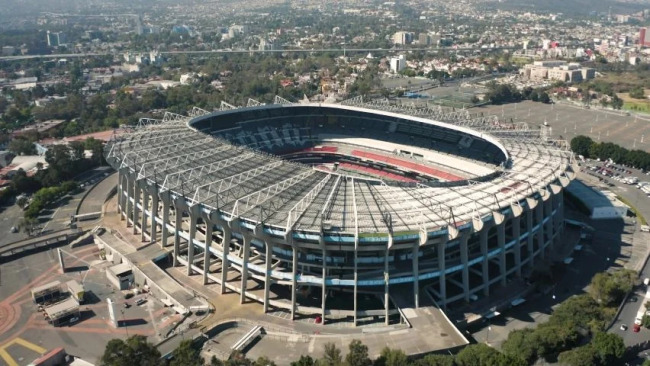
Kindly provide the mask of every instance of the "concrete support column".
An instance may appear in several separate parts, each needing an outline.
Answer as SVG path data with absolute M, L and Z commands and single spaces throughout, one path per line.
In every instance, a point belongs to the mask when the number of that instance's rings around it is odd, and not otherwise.
M 141 189 L 136 181 L 133 182 L 134 188 L 134 198 L 132 216 L 133 230 L 133 234 L 135 235 L 137 234 L 138 212 L 138 205 L 140 202 L 141 193 Z
M 545 205 L 545 217 L 549 218 L 545 226 L 545 229 L 547 233 L 548 241 L 548 248 L 549 254 L 553 253 L 554 245 L 553 234 L 554 236 L 554 218 L 552 215 L 554 200 L 557 198 L 554 196 L 547 201 L 547 205 Z
M 501 285 L 505 286 L 507 282 L 506 279 L 507 270 L 506 265 L 505 237 L 505 221 L 497 226 L 497 237 L 499 249 L 500 250 L 499 257 L 500 281 Z
M 540 200 L 540 201 L 535 209 L 535 216 L 538 229 L 536 236 L 538 244 L 540 251 L 540 257 L 543 261 L 545 258 L 544 243 L 543 234 L 544 230 L 544 226 L 542 222 L 543 218 L 543 210 L 544 202 Z
M 130 200 L 135 196 L 133 195 L 134 189 L 134 183 L 127 174 L 126 178 L 127 188 L 126 186 L 127 191 L 126 198 L 125 196 L 126 206 L 126 210 L 124 213 L 125 220 L 127 221 L 127 228 L 129 225 L 129 221 L 132 211 L 133 206 L 133 202 Z
M 250 253 L 250 246 L 251 238 L 245 235 L 242 235 L 243 239 L 243 253 L 242 257 L 241 278 L 241 282 L 240 287 L 241 291 L 240 296 L 240 304 L 244 303 L 246 298 L 245 296 L 247 288 L 248 274 L 248 264 Z
M 490 281 L 489 276 L 488 241 L 488 228 L 486 227 L 480 231 L 479 237 L 480 243 L 480 248 L 483 259 L 481 265 L 482 269 L 483 293 L 485 296 L 489 296 L 489 285 Z
M 291 305 L 292 303 L 291 310 L 291 320 L 295 320 L 295 316 L 297 304 L 296 302 L 297 286 L 297 278 L 298 272 L 297 274 L 298 260 L 298 252 L 295 246 L 292 249 L 292 286 Z
M 117 200 L 117 212 L 120 216 L 120 219 L 122 219 L 122 213 L 124 209 L 124 207 L 123 202 L 124 204 L 123 195 L 123 189 L 124 191 L 123 182 L 124 176 L 121 170 L 118 170 L 118 176 L 117 195 L 118 199 Z
M 529 266 L 531 270 L 534 268 L 534 235 L 532 231 L 533 229 L 533 219 L 534 211 L 529 209 L 526 213 L 526 226 L 528 235 L 527 238 L 527 244 L 529 260 Z
M 264 313 L 268 313 L 269 303 L 269 299 L 271 282 L 272 260 L 272 245 L 270 241 L 266 241 L 265 244 L 265 256 L 266 254 L 265 263 L 265 276 L 264 299 Z
M 442 307 L 443 310 L 446 310 L 446 272 L 445 274 L 446 268 L 446 261 L 445 257 L 446 245 L 446 240 L 438 245 L 438 268 L 440 272 L 439 279 L 439 294 Z
M 521 269 L 521 251 L 520 228 L 520 224 L 521 218 L 518 216 L 512 219 L 512 226 L 513 240 L 515 240 L 515 244 L 513 248 L 514 252 L 514 257 L 516 269 L 516 276 L 520 278 L 522 274 Z
M 563 193 L 563 189 L 556 197 L 558 202 L 556 206 L 556 207 L 558 211 L 556 214 L 558 221 L 558 228 L 563 228 L 564 226 L 564 205 L 563 198 L 564 194 Z
M 145 242 L 145 235 L 147 231 L 148 223 L 147 214 L 146 212 L 148 208 L 149 204 L 149 193 L 146 188 L 142 190 L 143 198 L 143 203 L 141 215 L 141 241 Z
M 192 266 L 194 262 L 194 240 L 196 236 L 196 231 L 198 218 L 198 214 L 194 210 L 190 209 L 190 216 L 188 248 L 188 254 L 187 258 L 188 260 L 187 271 L 187 275 L 190 276 L 194 273 Z
M 384 277 L 385 287 L 384 291 L 385 313 L 385 324 L 389 326 L 389 319 L 390 301 L 389 284 L 390 280 L 389 265 L 389 256 L 390 252 L 388 247 L 387 247 L 384 258 Z
M 168 244 L 168 238 L 169 234 L 168 230 L 167 225 L 169 222 L 170 204 L 168 200 L 167 199 L 163 199 L 163 215 L 162 219 L 163 223 L 161 227 L 162 238 L 161 241 L 161 247 L 163 248 L 167 246 Z
M 418 258 L 419 250 L 419 241 L 416 241 L 413 246 L 412 255 L 413 279 L 414 305 L 416 309 L 419 308 L 419 256 Z
M 178 257 L 180 250 L 180 237 L 179 233 L 181 229 L 182 225 L 182 213 L 177 208 L 175 211 L 176 215 L 175 217 L 174 236 L 173 265 L 174 267 L 178 265 Z
M 563 232 L 564 224 L 564 220 L 563 215 L 564 211 L 563 200 L 563 191 L 560 191 L 554 198 L 555 203 L 554 207 L 557 211 L 554 217 L 555 221 L 555 225 L 554 232 L 559 232 L 559 233 Z M 555 238 L 555 244 L 558 245 L 561 239 L 561 235 L 557 235 Z
M 353 295 L 353 314 L 354 312 L 353 320 L 353 324 L 356 328 L 357 324 L 357 317 L 358 301 L 357 297 L 358 293 L 358 267 L 357 258 L 358 260 L 357 250 L 358 246 L 355 246 L 354 255 L 354 265 L 353 274 L 354 278 Z
M 213 224 L 208 219 L 206 222 L 206 232 L 205 239 L 204 243 L 205 247 L 203 262 L 203 284 L 206 285 L 208 284 L 208 275 L 210 271 L 210 264 L 211 266 L 210 259 L 211 259 L 210 250 L 212 243 Z
M 152 195 L 151 222 L 151 232 L 150 241 L 153 243 L 157 241 L 157 237 L 158 225 L 157 221 L 159 208 L 159 198 L 156 189 Z
M 326 316 L 326 302 L 327 294 L 326 290 L 327 272 L 327 252 L 324 247 L 322 250 L 322 294 L 321 317 L 321 325 L 325 325 L 326 319 L 325 314 Z
M 223 225 L 223 240 L 222 245 L 223 249 L 222 256 L 222 261 L 221 284 L 221 294 L 225 294 L 227 290 L 226 286 L 228 277 L 229 265 L 229 260 L 230 244 L 232 237 L 231 230 L 227 225 Z
M 462 275 L 463 292 L 465 301 L 469 302 L 470 293 L 469 290 L 469 277 L 468 254 L 468 241 L 471 234 L 467 233 L 460 236 L 459 241 L 460 239 L 460 250 L 461 262 L 463 266 Z

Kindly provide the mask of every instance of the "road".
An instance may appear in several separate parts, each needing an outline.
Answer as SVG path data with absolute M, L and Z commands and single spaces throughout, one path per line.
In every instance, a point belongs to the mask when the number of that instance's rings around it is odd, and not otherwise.
M 331 53 L 347 53 L 352 52 L 356 53 L 375 52 L 383 52 L 387 53 L 409 51 L 447 52 L 451 51 L 454 52 L 473 51 L 477 50 L 487 52 L 505 50 L 516 50 L 521 48 L 519 47 L 478 48 L 473 47 L 465 48 L 441 47 L 426 47 L 424 48 L 409 48 L 405 49 L 399 48 L 331 48 L 309 49 L 291 49 L 269 50 L 232 50 L 224 49 L 197 51 L 164 51 L 159 53 L 162 55 L 175 55 L 179 54 L 192 55 L 231 54 L 270 53 L 322 53 L 326 52 Z M 84 57 L 112 56 L 112 53 L 69 53 L 67 54 L 51 54 L 11 56 L 0 57 L 0 61 L 10 61 L 32 59 L 73 58 Z
M 76 214 L 77 209 L 88 189 L 92 188 L 94 182 L 101 178 L 110 171 L 110 167 L 107 166 L 94 169 L 75 178 L 76 181 L 84 185 L 80 191 L 64 197 L 41 212 L 38 218 L 38 228 L 35 233 L 42 235 L 66 229 L 69 227 L 70 217 Z M 0 213 L 0 247 L 4 246 L 8 244 L 23 240 L 29 237 L 28 233 L 22 228 L 18 233 L 11 233 L 11 226 L 19 227 L 24 219 L 23 210 L 15 204 L 3 209 Z M 97 209 L 101 210 L 101 204 L 97 204 L 98 200 L 93 195 L 89 195 L 91 198 L 86 206 L 90 209 Z
M 584 292 L 595 274 L 616 265 L 616 258 L 621 257 L 621 250 L 631 244 L 631 234 L 634 230 L 634 223 L 633 219 L 627 219 L 625 223 L 620 220 L 600 220 L 596 225 L 587 218 L 574 216 L 567 213 L 567 215 L 589 224 L 597 229 L 592 242 L 583 246 L 582 251 L 572 253 L 574 260 L 571 265 L 555 264 L 551 270 L 554 275 L 555 284 L 544 291 L 533 294 L 526 303 L 511 309 L 487 323 L 482 324 L 476 328 L 470 328 L 472 335 L 477 342 L 488 343 L 493 346 L 499 347 L 511 331 L 526 328 L 532 328 L 543 322 L 547 321 L 554 307 L 574 294 L 579 294 Z M 573 230 L 568 226 L 566 230 Z
M 604 270 L 619 268 L 624 265 L 628 268 L 640 268 L 641 278 L 650 277 L 650 266 L 644 262 L 647 253 L 649 234 L 639 232 L 637 219 L 627 218 L 624 223 L 620 220 L 596 221 L 590 222 L 588 218 L 579 217 L 580 221 L 585 221 L 597 230 L 592 243 L 584 247 L 582 251 L 573 255 L 574 261 L 566 273 L 561 275 L 561 279 L 552 291 L 507 312 L 493 320 L 491 324 L 485 324 L 471 335 L 479 342 L 487 342 L 498 347 L 512 330 L 535 327 L 538 323 L 546 321 L 550 315 L 553 307 L 571 295 L 584 292 L 593 274 Z M 631 329 L 635 317 L 645 294 L 644 288 L 638 288 L 637 301 L 629 300 L 625 305 L 610 331 L 623 335 L 626 346 L 650 339 L 650 330 L 643 330 L 639 333 L 633 333 Z M 614 185 L 610 188 L 595 177 L 580 173 L 579 178 L 593 184 L 599 185 L 603 189 L 608 189 L 625 198 L 638 209 L 646 219 L 650 219 L 650 198 L 634 185 L 628 185 L 609 178 L 605 178 Z M 642 181 L 650 181 L 650 177 L 637 170 L 631 169 L 632 173 L 625 176 L 636 176 Z M 630 328 L 626 333 L 619 330 L 621 324 L 627 324 Z

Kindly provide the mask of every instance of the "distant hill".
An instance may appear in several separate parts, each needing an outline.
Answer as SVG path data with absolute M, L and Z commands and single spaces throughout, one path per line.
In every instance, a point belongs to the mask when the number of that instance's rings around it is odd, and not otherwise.
M 650 8 L 650 2 L 646 0 L 629 1 L 605 0 L 503 0 L 484 3 L 487 6 L 505 10 L 525 10 L 538 11 L 557 12 L 574 15 L 587 15 L 593 11 L 605 13 L 609 11 L 610 5 L 613 14 L 622 12 L 627 13 Z

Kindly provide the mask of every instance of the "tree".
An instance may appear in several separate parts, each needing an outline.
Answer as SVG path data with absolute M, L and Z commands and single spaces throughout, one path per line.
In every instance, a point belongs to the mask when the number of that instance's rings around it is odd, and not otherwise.
M 17 155 L 36 155 L 36 148 L 33 142 L 27 140 L 22 138 L 15 138 L 9 142 L 8 150 L 12 152 Z
M 338 366 L 342 365 L 342 358 L 340 349 L 337 348 L 334 343 L 326 343 L 324 347 L 324 352 L 323 357 L 321 360 L 324 365 L 329 366 Z
M 597 360 L 596 355 L 591 345 L 589 344 L 587 345 L 563 352 L 559 355 L 558 360 L 560 364 L 570 366 L 591 366 L 595 365 Z
M 484 344 L 480 343 L 478 344 L 472 344 L 467 346 L 456 355 L 456 364 L 459 366 L 479 366 L 496 365 L 501 354 L 496 350 Z
M 428 355 L 421 359 L 415 361 L 416 366 L 455 366 L 454 357 L 451 355 L 437 355 Z
M 84 149 L 91 151 L 92 155 L 92 159 L 93 163 L 99 165 L 104 164 L 103 149 L 103 142 L 94 138 L 90 137 L 84 141 Z
M 602 97 L 599 102 L 603 108 L 606 108 L 609 104 L 609 99 L 608 101 L 607 97 Z
M 276 366 L 276 364 L 267 357 L 265 356 L 260 356 L 253 364 L 253 366 Z
M 495 82 L 491 82 L 486 86 L 488 86 L 488 90 L 485 95 L 485 100 L 489 100 L 493 104 L 499 104 L 515 102 L 521 101 L 522 95 L 513 84 L 498 84 Z
M 368 357 L 368 347 L 363 344 L 360 340 L 354 340 L 350 341 L 349 347 L 349 351 L 345 359 L 346 366 L 368 366 L 372 364 L 372 360 Z
M 204 359 L 200 355 L 200 351 L 193 347 L 193 343 L 192 340 L 183 340 L 177 348 L 173 352 L 173 358 L 169 366 L 204 366 Z
M 591 296 L 586 294 L 582 294 L 571 297 L 556 307 L 548 323 L 554 325 L 561 327 L 566 326 L 566 324 L 575 324 L 575 327 L 585 330 L 597 331 L 602 330 L 606 323 L 606 316 L 603 310 Z
M 140 335 L 135 335 L 124 341 L 120 339 L 113 339 L 109 341 L 100 360 L 100 365 L 105 366 L 129 366 L 133 365 L 148 366 L 158 365 L 160 362 L 160 353 L 155 346 L 147 342 L 145 337 Z
M 540 324 L 535 330 L 535 339 L 537 342 L 537 353 L 539 357 L 543 357 L 546 359 L 555 359 L 559 353 L 572 347 L 578 342 L 579 335 L 573 322 L 569 322 L 560 325 L 547 323 Z
M 307 355 L 301 355 L 299 360 L 291 362 L 290 366 L 314 366 L 315 362 L 313 358 L 311 356 Z
M 613 273 L 607 272 L 598 273 L 593 277 L 589 288 L 589 292 L 596 301 L 601 302 L 605 305 L 610 305 L 618 302 L 627 293 L 632 290 L 636 280 L 635 274 L 628 270 L 621 270 Z
M 624 103 L 623 100 L 616 95 L 614 95 L 611 99 L 610 103 L 613 109 L 618 109 L 619 111 L 622 107 Z
M 524 329 L 511 331 L 506 341 L 502 345 L 501 349 L 505 354 L 521 358 L 529 364 L 532 364 L 538 357 L 538 353 L 539 343 L 537 339 L 535 330 L 526 328 Z
M 621 336 L 617 334 L 602 332 L 598 332 L 591 341 L 594 350 L 597 354 L 602 365 L 611 365 L 613 364 L 622 357 L 625 351 L 625 345 Z
M 397 349 L 391 349 L 386 347 L 383 348 L 379 358 L 374 362 L 374 366 L 406 366 L 409 364 L 407 355 L 401 350 Z
M 539 93 L 539 101 L 542 103 L 549 104 L 551 101 L 549 96 L 547 92 L 543 91 Z
M 640 99 L 645 99 L 644 91 L 643 87 L 638 86 L 630 90 L 629 95 L 631 98 Z
M 587 158 L 590 156 L 589 154 L 591 147 L 594 142 L 591 138 L 583 135 L 579 135 L 571 139 L 570 146 L 572 151 L 576 154 L 581 155 Z

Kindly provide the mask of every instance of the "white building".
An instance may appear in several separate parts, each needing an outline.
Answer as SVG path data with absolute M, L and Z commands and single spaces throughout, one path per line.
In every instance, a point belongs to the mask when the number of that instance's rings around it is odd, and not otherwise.
M 390 70 L 395 73 L 397 73 L 401 71 L 405 68 L 406 64 L 406 59 L 404 55 L 400 55 L 396 57 L 392 57 L 390 60 Z
M 183 85 L 188 85 L 193 83 L 196 82 L 197 78 L 197 75 L 194 73 L 185 73 L 187 74 L 182 74 L 180 77 L 180 83 Z

